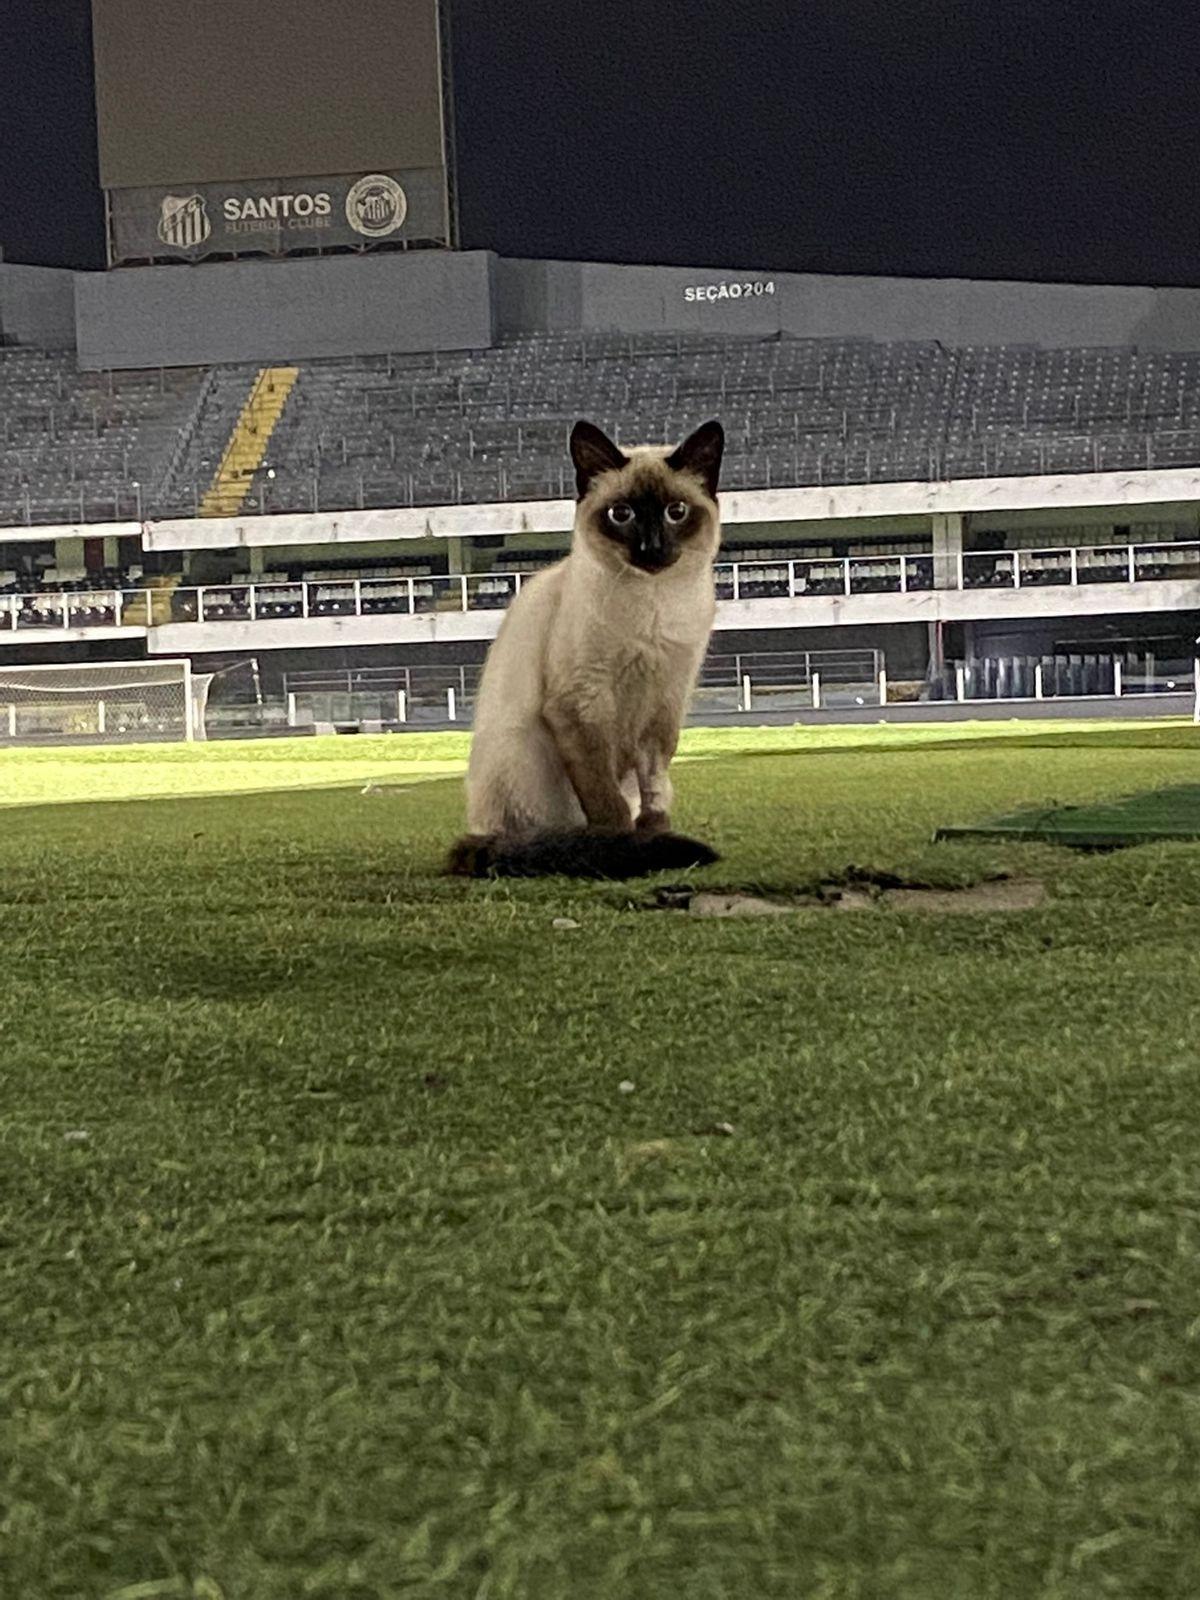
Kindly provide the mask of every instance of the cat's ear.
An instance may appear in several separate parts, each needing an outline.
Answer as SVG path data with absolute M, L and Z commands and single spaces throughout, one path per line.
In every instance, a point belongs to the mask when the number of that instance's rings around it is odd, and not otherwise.
M 575 423 L 570 436 L 570 452 L 576 471 L 576 480 L 579 497 L 583 498 L 595 477 L 603 471 L 618 470 L 628 464 L 628 457 L 594 424 L 581 419 Z
M 724 431 L 719 421 L 711 420 L 704 423 L 685 439 L 666 459 L 667 466 L 674 470 L 690 472 L 700 478 L 712 499 L 716 499 L 719 475 L 724 446 Z

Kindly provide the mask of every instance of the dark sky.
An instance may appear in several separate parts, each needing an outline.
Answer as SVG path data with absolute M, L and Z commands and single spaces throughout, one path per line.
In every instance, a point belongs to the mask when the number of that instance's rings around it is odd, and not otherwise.
M 463 243 L 515 255 L 771 269 L 1107 282 L 1200 284 L 1200 26 L 1194 1 L 998 0 L 632 0 L 452 0 Z M 0 241 L 9 260 L 100 266 L 103 242 L 94 145 L 88 0 L 0 0 Z

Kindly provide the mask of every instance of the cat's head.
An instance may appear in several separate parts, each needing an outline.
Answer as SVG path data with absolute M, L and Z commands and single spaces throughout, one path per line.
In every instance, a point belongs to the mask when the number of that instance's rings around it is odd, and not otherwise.
M 576 423 L 569 439 L 578 492 L 576 534 L 600 560 L 651 576 L 681 563 L 712 562 L 720 543 L 720 527 L 716 496 L 725 436 L 719 421 L 706 422 L 677 446 L 621 449 L 593 424 L 582 420 Z

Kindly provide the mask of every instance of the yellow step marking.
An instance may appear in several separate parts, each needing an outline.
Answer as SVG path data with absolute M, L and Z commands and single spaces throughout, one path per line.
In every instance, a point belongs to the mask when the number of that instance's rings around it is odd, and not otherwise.
M 199 507 L 200 517 L 235 517 L 244 506 L 254 474 L 263 461 L 272 435 L 298 377 L 299 369 L 293 366 L 260 369 L 232 431 L 219 467 Z

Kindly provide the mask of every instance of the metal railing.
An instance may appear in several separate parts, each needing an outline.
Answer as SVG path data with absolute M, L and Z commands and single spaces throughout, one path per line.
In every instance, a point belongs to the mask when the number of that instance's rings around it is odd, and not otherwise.
M 6 633 L 112 628 L 126 626 L 143 627 L 168 618 L 157 607 L 151 620 L 150 606 L 158 602 L 160 607 L 165 597 L 162 593 L 141 589 L 99 589 L 92 591 L 44 592 L 21 594 L 0 594 L 0 637 Z
M 1116 654 L 1080 652 L 1041 656 L 987 656 L 947 662 L 939 674 L 932 675 L 926 684 L 926 698 L 937 700 L 1046 700 L 1066 698 L 1119 698 L 1200 694 L 1200 662 L 1184 657 L 1161 658 L 1149 651 Z
M 689 712 L 690 720 L 713 725 L 730 716 L 771 713 L 862 711 L 913 702 L 1039 701 L 1179 696 L 1193 699 L 1200 718 L 1200 661 L 1157 658 L 1151 653 L 984 657 L 947 662 L 942 672 L 891 684 L 883 651 L 839 650 L 708 655 L 702 667 Z M 471 724 L 483 665 L 476 663 L 301 670 L 284 675 L 284 723 L 289 729 L 316 732 L 351 729 L 362 731 Z
M 1159 469 L 1200 463 L 1200 429 L 1187 427 L 1097 432 L 1100 424 L 1062 435 L 1051 421 L 1039 432 L 1036 419 L 952 444 L 924 435 L 913 439 L 892 425 L 881 435 L 855 428 L 853 411 L 842 405 L 840 425 L 832 415 L 810 429 L 809 448 L 769 443 L 759 451 L 754 442 L 759 430 L 753 423 L 733 432 L 722 476 L 725 489 L 744 491 L 822 486 Z M 572 491 L 570 471 L 559 459 L 521 448 L 521 425 L 537 426 L 545 409 L 545 398 L 529 402 L 529 416 L 508 397 L 502 402 L 509 413 L 503 423 L 518 434 L 513 448 L 493 466 L 477 453 L 470 433 L 421 468 L 396 470 L 396 455 L 412 459 L 412 442 L 376 432 L 370 454 L 361 454 L 362 441 L 343 426 L 316 424 L 320 438 L 307 441 L 320 459 L 303 465 L 278 465 L 273 481 L 257 473 L 240 515 L 493 503 L 567 497 Z M 184 507 L 198 504 L 208 484 L 199 482 L 181 487 L 157 515 L 185 514 Z M 631 431 L 668 437 L 677 431 L 673 420 L 654 418 Z M 712 410 L 725 410 L 728 400 L 721 382 L 712 396 Z M 827 446 L 811 440 L 832 431 L 838 438 Z M 465 416 L 460 397 L 455 414 Z
M 1102 583 L 1194 579 L 1200 576 L 1200 543 L 1170 541 L 1154 545 L 1114 544 L 1098 546 L 980 552 L 964 551 L 958 555 L 955 586 L 961 589 L 1006 587 L 1073 586 Z
M 877 433 L 850 400 L 797 429 L 809 437 L 790 445 L 777 439 L 760 444 L 758 419 L 747 414 L 743 425 L 730 427 L 723 481 L 727 490 L 752 490 L 1162 469 L 1200 464 L 1200 428 L 1186 423 L 1137 432 L 1135 418 L 1079 424 L 1079 432 L 1060 433 L 1062 418 L 997 419 L 984 433 L 951 444 L 922 430 L 913 433 L 897 426 L 895 408 L 886 407 L 884 431 Z M 524 447 L 520 428 L 545 422 L 544 383 L 536 399 L 515 402 L 507 391 L 498 400 L 508 414 L 495 423 L 516 433 L 514 444 L 494 466 L 476 448 L 471 428 L 492 425 L 479 416 L 464 424 L 465 434 L 420 465 L 398 470 L 395 460 L 416 461 L 422 447 L 440 444 L 422 431 L 415 439 L 392 429 L 361 439 L 345 426 L 329 428 L 300 414 L 289 429 L 293 443 L 286 456 L 252 474 L 239 516 L 482 504 L 567 497 L 572 491 L 570 470 L 558 457 Z M 41 475 L 40 450 L 23 459 L 15 441 L 9 448 L 8 472 L 0 470 L 0 527 L 196 515 L 212 478 L 187 461 L 214 385 L 207 386 L 194 400 L 183 436 L 143 484 L 129 477 L 128 446 L 105 471 L 103 490 L 77 483 L 72 472 L 50 480 Z M 667 438 L 677 431 L 673 419 L 655 415 L 630 429 Z M 713 409 L 725 410 L 728 398 L 723 381 L 712 392 Z M 414 392 L 399 419 L 417 415 L 420 402 Z M 461 393 L 453 413 L 466 417 Z M 575 401 L 559 400 L 573 414 Z
M 706 654 L 698 678 L 699 688 L 738 689 L 744 676 L 752 672 L 757 681 L 771 687 L 807 684 L 815 672 L 821 671 L 827 684 L 848 685 L 875 678 L 884 661 L 881 649 L 831 648 L 768 652 L 727 652 L 715 647 Z M 306 694 L 386 693 L 403 689 L 410 701 L 441 695 L 446 686 L 456 687 L 460 700 L 470 699 L 482 671 L 482 663 L 419 662 L 378 665 L 323 666 L 300 668 L 282 673 L 284 693 Z
M 0 595 L 0 633 L 43 630 L 216 623 L 503 610 L 516 595 L 528 573 L 477 574 L 227 583 L 198 587 Z M 718 564 L 715 569 L 717 599 L 723 602 L 900 594 L 940 589 L 981 590 L 1200 579 L 1200 541 L 1038 549 L 834 557 L 811 559 L 774 559 Z
M 382 727 L 404 724 L 444 724 L 471 720 L 483 665 L 479 662 L 303 669 L 283 674 L 287 725 L 294 728 L 338 726 Z M 756 711 L 846 706 L 882 703 L 887 695 L 884 653 L 873 649 L 832 649 L 783 652 L 710 653 L 702 664 L 692 706 L 693 715 L 704 718 Z

